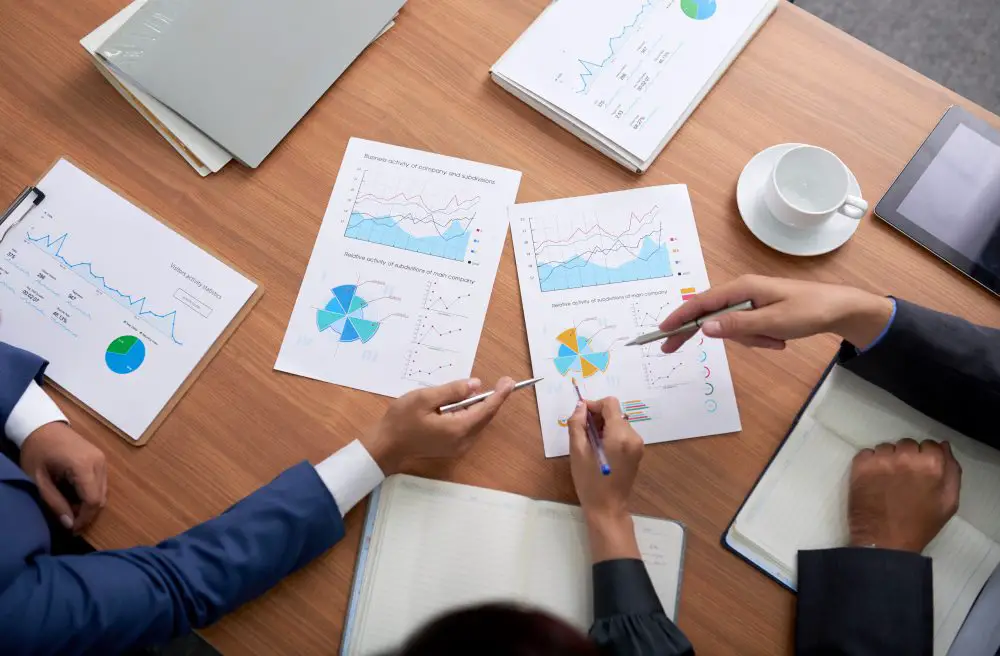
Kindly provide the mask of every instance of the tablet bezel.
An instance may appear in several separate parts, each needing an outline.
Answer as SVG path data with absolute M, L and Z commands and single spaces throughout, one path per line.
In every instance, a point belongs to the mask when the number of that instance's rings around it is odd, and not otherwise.
M 980 263 L 967 257 L 899 213 L 898 208 L 959 125 L 964 125 L 1000 147 L 1000 132 L 985 121 L 971 114 L 955 104 L 947 110 L 933 130 L 907 164 L 875 207 L 874 215 L 899 231 L 959 271 L 1000 297 L 1000 271 L 994 273 Z

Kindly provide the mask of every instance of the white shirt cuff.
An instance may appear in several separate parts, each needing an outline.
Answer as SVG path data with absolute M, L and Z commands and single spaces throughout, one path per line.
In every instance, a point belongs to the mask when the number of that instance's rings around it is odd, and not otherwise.
M 66 418 L 55 403 L 34 380 L 29 385 L 13 408 L 4 426 L 4 434 L 20 449 L 25 440 L 37 429 L 46 424 L 59 421 L 66 422 Z
M 363 445 L 356 439 L 314 467 L 335 500 L 342 516 L 346 515 L 357 503 L 377 487 L 385 478 L 382 471 Z

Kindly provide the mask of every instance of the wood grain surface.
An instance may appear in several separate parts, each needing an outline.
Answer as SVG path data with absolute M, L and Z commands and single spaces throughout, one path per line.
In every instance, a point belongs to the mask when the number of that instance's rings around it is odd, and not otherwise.
M 11 199 L 61 155 L 68 156 L 261 282 L 266 295 L 144 449 L 132 449 L 73 404 L 61 403 L 78 430 L 104 449 L 110 461 L 110 503 L 86 537 L 102 549 L 159 541 L 213 516 L 302 458 L 316 462 L 361 434 L 384 411 L 387 398 L 273 372 L 272 368 L 348 138 L 357 136 L 523 170 L 519 202 L 534 201 L 668 183 L 688 184 L 711 280 L 717 284 L 749 272 L 846 283 L 906 298 L 989 325 L 1000 325 L 1000 302 L 870 216 L 849 244 L 827 256 L 804 260 L 783 256 L 758 243 L 743 225 L 734 202 L 737 177 L 751 155 L 777 142 L 807 142 L 833 149 L 853 170 L 873 205 L 950 104 L 960 103 L 999 126 L 999 119 L 789 4 L 781 6 L 644 177 L 629 174 L 489 82 L 488 68 L 544 8 L 547 0 L 410 0 L 394 29 L 368 49 L 256 171 L 232 163 L 217 175 L 202 180 L 94 69 L 78 40 L 124 5 L 124 0 L 76 2 L 0 0 L 0 199 Z M 719 546 L 722 533 L 836 348 L 832 336 L 795 342 L 785 353 L 755 352 L 730 344 L 728 351 L 744 428 L 741 434 L 648 447 L 631 506 L 632 512 L 676 518 L 689 527 L 679 623 L 702 655 L 791 653 L 794 597 Z M 347 538 L 320 559 L 204 633 L 224 654 L 332 653 L 338 646 L 364 512 L 349 514 Z M 534 395 L 518 393 L 463 461 L 423 473 L 546 499 L 574 501 L 567 459 L 544 459 Z M 473 373 L 490 383 L 505 373 L 521 380 L 531 374 L 512 250 L 506 245 Z

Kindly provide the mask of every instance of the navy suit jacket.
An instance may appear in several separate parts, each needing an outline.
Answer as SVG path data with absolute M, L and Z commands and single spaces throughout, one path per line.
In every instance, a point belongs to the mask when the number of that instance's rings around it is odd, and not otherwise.
M 303 461 L 215 518 L 157 545 L 71 556 L 53 556 L 50 547 L 51 538 L 36 486 L 8 457 L 0 457 L 0 652 L 24 654 L 115 653 L 134 646 L 162 643 L 193 628 L 205 626 L 272 587 L 281 579 L 319 555 L 344 537 L 343 521 L 336 503 L 312 466 Z M 31 380 L 40 380 L 46 363 L 36 356 L 0 342 L 0 429 Z

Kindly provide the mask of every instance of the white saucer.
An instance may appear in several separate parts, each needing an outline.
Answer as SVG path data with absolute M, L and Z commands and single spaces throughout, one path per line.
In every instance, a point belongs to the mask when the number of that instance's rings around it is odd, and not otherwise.
M 802 144 L 788 143 L 773 146 L 758 153 L 746 165 L 739 178 L 737 188 L 737 204 L 744 222 L 751 232 L 765 244 L 782 253 L 799 256 L 815 256 L 830 252 L 838 248 L 851 238 L 861 222 L 839 213 L 817 228 L 795 228 L 778 221 L 764 204 L 763 192 L 777 159 L 785 152 Z M 849 172 L 851 188 L 848 193 L 861 198 L 861 189 L 853 173 Z

